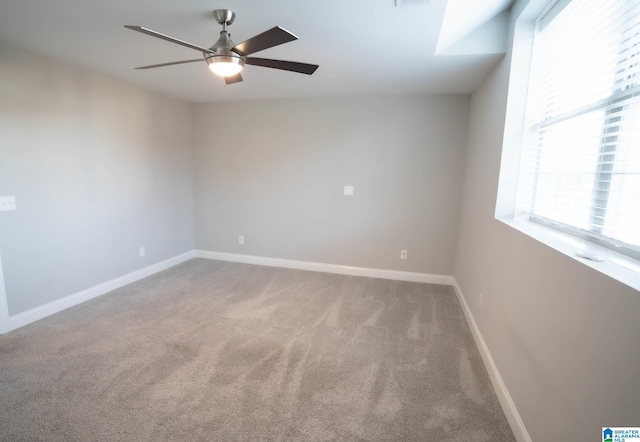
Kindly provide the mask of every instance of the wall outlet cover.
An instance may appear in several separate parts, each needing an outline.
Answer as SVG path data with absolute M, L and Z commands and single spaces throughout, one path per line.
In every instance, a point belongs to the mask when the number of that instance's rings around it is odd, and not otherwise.
M 0 211 L 9 211 L 16 210 L 16 203 L 15 196 L 3 196 L 1 197 L 0 198 Z

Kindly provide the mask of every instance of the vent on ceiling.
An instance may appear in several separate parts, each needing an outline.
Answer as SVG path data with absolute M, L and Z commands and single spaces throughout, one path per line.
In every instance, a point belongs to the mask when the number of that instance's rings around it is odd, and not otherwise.
M 409 5 L 418 5 L 422 4 L 423 5 L 427 5 L 431 4 L 431 0 L 395 0 L 395 4 L 397 8 L 398 7 Z

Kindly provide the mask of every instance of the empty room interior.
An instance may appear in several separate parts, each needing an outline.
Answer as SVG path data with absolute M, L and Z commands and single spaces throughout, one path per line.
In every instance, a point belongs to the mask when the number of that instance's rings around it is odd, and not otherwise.
M 598 441 L 625 428 L 640 429 L 640 4 L 634 0 L 421 0 L 274 1 L 0 0 L 0 441 L 261 440 Z

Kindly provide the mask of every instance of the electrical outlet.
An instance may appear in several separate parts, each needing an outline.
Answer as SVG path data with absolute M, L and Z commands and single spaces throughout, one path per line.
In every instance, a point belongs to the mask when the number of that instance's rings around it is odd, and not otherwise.
M 140 247 L 139 251 L 139 255 L 140 257 L 144 257 L 145 255 L 145 249 L 144 247 Z
M 401 250 L 401 253 L 400 258 L 404 260 L 408 259 L 407 258 L 407 250 Z
M 481 308 L 483 303 L 483 295 L 480 291 L 478 301 L 478 307 Z
M 238 239 L 238 243 L 241 245 L 245 244 L 244 243 L 244 236 L 239 236 Z
M 0 211 L 9 211 L 16 210 L 16 204 L 15 197 L 13 196 L 2 196 L 4 197 L 0 197 Z

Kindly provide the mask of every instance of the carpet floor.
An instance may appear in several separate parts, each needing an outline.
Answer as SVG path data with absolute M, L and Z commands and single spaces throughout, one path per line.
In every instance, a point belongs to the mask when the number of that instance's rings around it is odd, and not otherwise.
M 514 441 L 453 290 L 449 287 L 195 259 L 0 337 L 0 441 L 333 441 Z

